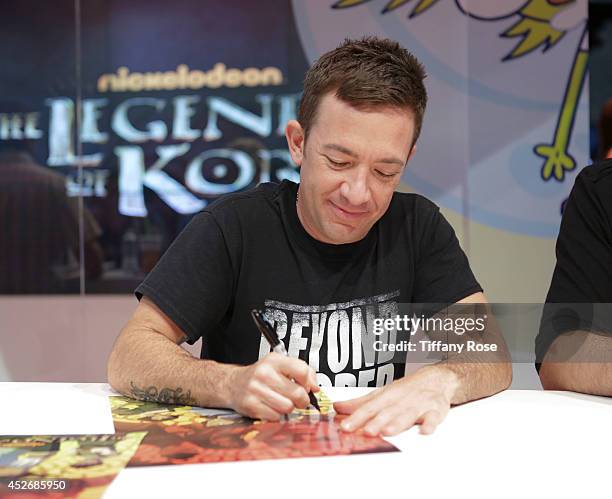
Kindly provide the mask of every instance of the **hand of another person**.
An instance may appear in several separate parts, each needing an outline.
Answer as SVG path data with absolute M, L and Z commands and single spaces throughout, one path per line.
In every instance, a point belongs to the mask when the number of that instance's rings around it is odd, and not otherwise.
M 334 408 L 338 413 L 351 415 L 341 422 L 342 429 L 346 431 L 354 431 L 362 428 L 368 435 L 395 435 L 417 424 L 421 426 L 421 433 L 426 434 L 432 433 L 449 412 L 452 396 L 457 385 L 456 375 L 447 369 L 434 366 L 428 366 L 407 377 L 395 381 L 389 385 L 377 389 L 365 396 L 350 400 L 335 403 Z
M 231 408 L 244 415 L 255 418 L 276 421 L 296 408 L 306 408 L 309 404 L 308 391 L 319 392 L 315 370 L 302 360 L 272 352 L 252 365 L 237 367 L 230 378 L 230 394 Z

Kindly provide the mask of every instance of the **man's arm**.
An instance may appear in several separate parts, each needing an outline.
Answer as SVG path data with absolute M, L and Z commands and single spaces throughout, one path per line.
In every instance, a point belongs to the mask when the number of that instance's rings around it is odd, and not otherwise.
M 608 330 L 612 324 L 609 304 L 612 300 L 612 219 L 609 193 L 612 186 L 612 162 L 606 161 L 586 167 L 579 173 L 565 206 L 556 245 L 556 263 L 546 301 L 539 333 L 536 339 L 536 363 L 541 362 L 539 373 L 544 389 L 568 390 L 599 395 L 612 395 L 612 337 L 597 330 Z
M 447 369 L 457 378 L 457 389 L 452 392 L 451 404 L 456 405 L 486 397 L 504 390 L 509 387 L 512 381 L 512 366 L 510 356 L 504 339 L 499 330 L 495 320 L 491 315 L 489 319 L 489 326 L 481 338 L 476 340 L 479 343 L 495 344 L 498 351 L 490 353 L 470 353 L 464 348 L 464 352 L 453 357 L 448 361 L 432 366 L 441 369 Z M 480 292 L 469 296 L 457 303 L 459 304 L 487 304 L 486 296 Z M 467 334 L 464 340 L 471 339 Z
M 560 335 L 551 345 L 542 362 L 539 373 L 543 388 L 550 390 L 565 390 L 604 396 L 612 396 L 612 337 L 587 331 L 574 331 Z
M 506 389 L 510 385 L 512 378 L 512 368 L 505 343 L 498 330 L 493 329 L 488 335 L 488 340 L 498 345 L 499 349 L 495 355 L 475 356 L 466 352 L 456 355 L 452 359 L 423 367 L 412 374 L 374 391 L 364 397 L 334 404 L 338 412 L 351 415 L 341 423 L 344 430 L 351 431 L 364 427 L 365 432 L 374 435 L 393 435 L 405 430 L 416 424 L 421 425 L 421 433 L 431 433 L 446 416 L 451 406 L 488 396 Z M 487 303 L 483 293 L 475 293 L 457 303 Z
M 138 399 L 174 404 L 198 405 L 209 407 L 228 407 L 248 416 L 265 419 L 276 420 L 296 407 L 307 407 L 309 402 L 307 390 L 318 391 L 315 371 L 302 361 L 272 353 L 251 366 L 223 364 L 214 361 L 196 359 L 178 345 L 186 339 L 185 333 L 149 299 L 143 297 L 134 314 L 117 339 L 108 362 L 108 380 L 112 387 L 120 393 Z

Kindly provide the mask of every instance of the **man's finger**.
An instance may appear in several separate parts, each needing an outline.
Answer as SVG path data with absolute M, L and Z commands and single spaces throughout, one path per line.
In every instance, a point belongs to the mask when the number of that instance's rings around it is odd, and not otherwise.
M 345 431 L 351 432 L 363 427 L 367 422 L 378 414 L 385 406 L 384 401 L 381 401 L 380 398 L 375 398 L 367 402 L 357 409 L 347 418 L 341 422 L 341 428 Z
M 307 363 L 300 359 L 284 356 L 282 356 L 276 360 L 278 369 L 280 373 L 289 378 L 294 380 L 294 381 L 309 391 L 313 385 L 316 385 L 316 374 L 313 368 L 308 365 Z
M 391 436 L 396 435 L 410 428 L 416 424 L 419 418 L 419 413 L 415 410 L 405 410 L 401 413 L 398 413 L 396 418 L 383 427 L 381 433 L 386 436 Z
M 253 383 L 251 387 L 251 392 L 259 401 L 264 403 L 275 411 L 281 414 L 287 414 L 294 410 L 294 404 L 291 399 L 288 398 L 271 387 L 262 383 Z
M 376 392 L 372 392 L 368 394 L 354 399 L 342 401 L 334 402 L 334 408 L 337 413 L 342 414 L 351 414 L 354 412 L 366 403 L 372 400 L 375 396 Z
M 320 391 L 320 388 L 317 379 L 317 375 L 315 370 L 311 368 L 310 385 L 310 389 L 312 392 L 316 392 Z
M 307 407 L 309 403 L 309 399 L 308 394 L 305 388 L 296 383 L 279 372 L 275 372 L 273 378 L 267 381 L 266 385 L 273 391 L 287 399 L 296 407 L 303 408 Z
M 380 411 L 376 416 L 372 418 L 365 424 L 364 428 L 364 432 L 372 436 L 377 436 L 381 434 L 386 427 L 396 421 L 399 416 L 400 415 L 396 409 L 392 408 L 385 408 Z
M 283 416 L 269 406 L 254 393 L 251 393 L 245 397 L 243 401 L 244 405 L 240 407 L 240 413 L 251 418 L 262 419 L 270 421 L 277 421 Z
M 276 411 L 262 400 L 258 400 L 255 404 L 251 417 L 268 421 L 278 421 L 282 418 L 282 414 Z
M 445 416 L 436 410 L 432 410 L 425 413 L 421 419 L 420 430 L 421 434 L 429 434 L 433 433 L 439 424 L 441 423 Z

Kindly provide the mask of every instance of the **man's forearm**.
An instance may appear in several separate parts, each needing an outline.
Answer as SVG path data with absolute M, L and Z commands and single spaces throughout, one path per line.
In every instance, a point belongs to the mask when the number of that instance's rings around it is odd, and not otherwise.
M 449 353 L 446 358 L 437 363 L 429 366 L 438 370 L 442 379 L 452 390 L 449 399 L 453 405 L 460 404 L 492 395 L 508 388 L 512 381 L 512 367 L 511 358 L 506 344 L 497 322 L 488 304 L 472 304 L 473 309 L 468 305 L 455 306 L 449 309 L 448 316 L 456 318 L 474 318 L 483 317 L 487 319 L 484 331 L 465 332 L 461 334 L 453 332 L 447 333 L 433 332 L 430 336 L 450 346 L 455 346 L 460 353 Z M 475 347 L 480 345 L 481 349 Z M 472 347 L 468 348 L 471 343 Z
M 452 405 L 460 404 L 492 395 L 508 388 L 512 381 L 512 364 L 505 342 L 495 323 L 486 333 L 483 337 L 472 340 L 482 345 L 495 345 L 496 351 L 470 352 L 464 352 L 450 357 L 446 360 L 436 365 L 443 369 L 447 369 L 455 375 L 457 380 L 457 387 L 451 400 Z M 463 341 L 467 342 L 469 337 L 467 334 Z
M 512 368 L 510 362 L 478 363 L 480 362 L 460 363 L 455 359 L 451 362 L 443 362 L 423 368 L 435 370 L 444 386 L 449 388 L 448 396 L 452 405 L 456 405 L 489 396 L 504 390 L 509 386 L 512 380 Z
M 612 337 L 585 331 L 574 331 L 560 336 L 553 342 L 541 365 L 539 375 L 544 388 L 550 390 L 565 390 L 604 396 L 612 396 Z
M 124 395 L 143 400 L 173 404 L 196 405 L 211 407 L 230 407 L 230 391 L 232 375 L 239 366 L 218 363 L 213 361 L 196 359 L 183 349 L 161 334 L 147 330 L 124 331 L 119 337 L 108 362 L 108 379 L 112 387 Z

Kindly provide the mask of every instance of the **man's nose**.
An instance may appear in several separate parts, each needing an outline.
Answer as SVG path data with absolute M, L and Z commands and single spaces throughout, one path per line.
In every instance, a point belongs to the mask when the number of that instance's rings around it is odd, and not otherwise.
M 341 193 L 348 203 L 355 207 L 366 204 L 370 201 L 371 196 L 368 178 L 368 173 L 364 170 L 358 169 L 355 171 L 351 172 L 342 185 L 341 189 Z

